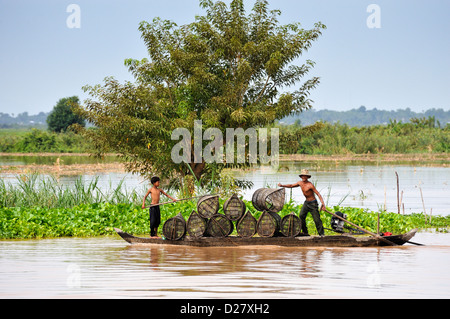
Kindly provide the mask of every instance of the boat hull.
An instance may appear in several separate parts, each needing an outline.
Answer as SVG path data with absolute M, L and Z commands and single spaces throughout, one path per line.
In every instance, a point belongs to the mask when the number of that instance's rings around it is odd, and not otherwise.
M 374 237 L 342 235 L 332 236 L 314 236 L 284 237 L 274 237 L 270 238 L 256 237 L 249 238 L 233 237 L 217 238 L 207 237 L 178 240 L 179 241 L 169 240 L 164 240 L 160 238 L 140 238 L 129 234 L 119 229 L 115 229 L 118 235 L 127 242 L 133 245 L 170 245 L 181 246 L 204 247 L 228 247 L 251 246 L 270 246 L 293 247 L 369 247 L 388 246 L 388 244 Z M 397 245 L 403 245 L 415 236 L 417 228 L 405 234 L 392 236 L 383 237 Z

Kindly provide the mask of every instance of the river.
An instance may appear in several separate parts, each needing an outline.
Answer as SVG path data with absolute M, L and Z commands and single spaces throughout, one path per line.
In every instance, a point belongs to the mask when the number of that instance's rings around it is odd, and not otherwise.
M 0 241 L 0 298 L 162 298 L 185 299 L 208 298 L 253 299 L 268 298 L 282 299 L 335 298 L 450 298 L 450 276 L 448 269 L 450 262 L 450 234 L 418 233 L 413 240 L 427 245 L 422 247 L 410 245 L 393 248 L 282 248 L 278 247 L 224 248 L 204 248 L 169 246 L 131 246 L 117 237 L 110 237 L 83 239 L 73 238 L 17 241 Z
M 447 164 L 439 165 L 431 165 L 420 163 L 385 163 L 381 164 L 364 161 L 342 161 L 337 164 L 332 161 L 287 161 L 281 162 L 279 171 L 274 172 L 268 166 L 246 171 L 233 171 L 233 177 L 253 182 L 254 188 L 241 192 L 244 198 L 250 201 L 255 190 L 262 187 L 277 187 L 278 183 L 291 184 L 300 180 L 298 175 L 301 169 L 309 169 L 312 176 L 311 180 L 322 195 L 327 206 L 332 207 L 336 205 L 352 207 L 362 207 L 373 211 L 384 210 L 392 212 L 398 212 L 396 171 L 399 177 L 399 184 L 400 212 L 407 214 L 424 212 L 424 205 L 428 215 L 450 215 L 450 169 Z M 80 175 L 87 182 L 98 176 L 98 186 L 109 189 L 115 188 L 122 180 L 127 191 L 136 190 L 144 195 L 150 184 L 138 176 L 121 172 L 102 172 L 98 173 L 94 171 L 84 174 L 68 176 L 60 175 L 59 179 L 61 183 L 71 185 Z M 5 156 L 0 158 L 0 165 L 52 164 L 57 157 L 33 157 Z M 99 163 L 96 159 L 85 157 L 66 157 L 62 160 L 66 163 Z M 299 203 L 303 202 L 304 198 L 299 189 L 287 190 L 287 200 L 291 198 Z M 0 176 L 13 184 L 16 180 L 16 174 L 0 174 Z M 108 157 L 106 163 L 113 162 L 114 158 Z

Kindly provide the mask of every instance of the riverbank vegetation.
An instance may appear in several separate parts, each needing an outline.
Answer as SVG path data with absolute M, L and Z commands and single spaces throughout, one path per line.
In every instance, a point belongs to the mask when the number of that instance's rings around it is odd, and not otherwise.
M 416 118 L 406 123 L 392 121 L 386 125 L 354 127 L 345 124 L 320 122 L 310 126 L 303 126 L 298 122 L 292 125 L 283 125 L 277 124 L 272 126 L 280 129 L 280 153 L 287 155 L 294 154 L 317 155 L 382 154 L 406 154 L 419 153 L 446 154 L 450 152 L 450 125 L 442 126 L 434 117 L 428 118 Z M 55 133 L 34 129 L 28 130 L 0 129 L 0 152 L 9 153 L 87 153 L 94 152 L 94 147 L 89 140 L 70 130 L 64 133 Z
M 80 179 L 75 182 L 73 186 L 60 186 L 57 180 L 52 178 L 42 179 L 37 175 L 31 176 L 21 176 L 17 184 L 13 185 L 0 180 L 0 239 L 24 239 L 70 237 L 86 237 L 110 235 L 114 235 L 114 227 L 120 228 L 125 231 L 137 235 L 144 235 L 149 233 L 149 217 L 148 210 L 142 210 L 141 203 L 145 190 L 128 192 L 120 182 L 117 187 L 106 190 L 101 190 L 96 179 L 88 183 L 84 182 Z M 402 215 L 383 211 L 380 215 L 381 232 L 403 233 L 415 228 L 424 229 L 436 229 L 440 231 L 447 231 L 450 224 L 450 216 L 430 216 L 420 213 L 408 215 Z M 372 212 L 366 209 L 334 206 L 328 209 L 332 211 L 340 211 L 348 215 L 348 219 L 354 223 L 368 230 L 376 231 L 378 212 Z M 192 211 L 196 209 L 196 201 L 185 201 L 161 206 L 162 222 L 159 231 L 160 235 L 164 221 L 181 213 L 186 220 Z M 282 217 L 292 212 L 298 215 L 302 206 L 290 200 L 280 213 Z M 258 219 L 261 213 L 256 211 L 250 201 L 245 201 L 248 210 Z M 308 216 L 307 225 L 311 234 L 317 234 L 312 218 Z M 330 218 L 329 214 L 322 213 L 321 217 L 325 226 L 329 228 Z M 227 196 L 223 196 L 219 201 L 222 208 Z M 223 213 L 221 207 L 218 213 Z M 179 198 L 178 194 L 172 194 Z M 326 232 L 331 235 L 331 231 Z
M 361 127 L 351 127 L 345 124 L 336 123 L 334 124 L 319 122 L 311 126 L 302 127 L 299 123 L 287 126 L 277 126 L 280 130 L 280 154 L 336 155 L 357 154 L 397 154 L 420 153 L 450 153 L 450 124 L 443 127 L 433 118 L 423 119 L 413 119 L 407 123 L 392 121 L 386 125 L 381 125 Z
M 0 152 L 7 153 L 89 153 L 93 151 L 92 145 L 84 137 L 69 130 L 69 131 L 62 133 L 49 132 L 49 131 L 34 128 L 32 129 L 0 129 Z

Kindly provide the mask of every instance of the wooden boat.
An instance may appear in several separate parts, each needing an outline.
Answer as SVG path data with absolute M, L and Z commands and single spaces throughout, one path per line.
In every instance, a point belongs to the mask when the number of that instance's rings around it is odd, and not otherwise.
M 177 241 L 171 240 L 166 240 L 159 238 L 138 238 L 124 232 L 116 228 L 115 230 L 119 236 L 132 245 L 173 245 L 182 246 L 205 247 L 227 247 L 250 246 L 270 246 L 293 247 L 367 247 L 388 246 L 386 243 L 372 236 L 355 236 L 347 235 L 325 236 L 309 236 L 289 237 L 276 237 L 268 238 L 258 237 L 246 238 L 236 237 L 214 238 L 209 237 L 195 238 L 186 238 Z M 417 228 L 405 234 L 383 237 L 386 239 L 398 245 L 404 245 L 416 235 Z

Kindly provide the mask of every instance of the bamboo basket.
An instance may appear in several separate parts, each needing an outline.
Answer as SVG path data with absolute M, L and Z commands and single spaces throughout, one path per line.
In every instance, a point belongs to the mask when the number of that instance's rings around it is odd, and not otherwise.
M 257 225 L 257 221 L 249 211 L 247 211 L 241 219 L 237 222 L 236 227 L 237 232 L 239 236 L 239 237 L 246 238 L 250 238 L 254 236 L 256 234 L 257 230 L 256 231 Z
M 255 209 L 262 212 L 266 211 L 276 213 L 280 212 L 283 208 L 285 203 L 285 188 L 278 189 L 262 188 L 264 189 L 259 189 L 253 194 L 252 198 L 252 202 Z
M 190 216 L 187 222 L 186 226 L 187 234 L 191 237 L 196 238 L 200 238 L 204 236 L 206 231 L 207 224 L 207 220 L 202 217 L 195 211 L 193 211 Z
M 226 237 L 230 235 L 233 231 L 234 227 L 232 222 L 224 215 L 220 214 L 216 214 L 210 218 L 207 224 L 207 234 L 212 237 Z
M 202 217 L 208 219 L 210 218 L 218 212 L 219 208 L 219 196 L 215 195 L 217 196 L 204 196 L 199 199 L 197 206 L 197 211 L 200 215 Z
M 225 215 L 232 221 L 237 221 L 241 219 L 245 212 L 246 208 L 245 203 L 240 199 L 238 197 L 235 193 L 231 198 L 226 201 L 223 208 Z
M 264 211 L 261 215 L 257 223 L 257 232 L 260 237 L 273 237 L 278 236 L 280 228 L 281 218 L 278 214 L 271 212 Z
M 301 231 L 301 219 L 292 213 L 290 214 L 285 216 L 281 221 L 280 230 L 282 234 L 286 237 L 295 237 L 299 235 Z
M 177 216 L 166 221 L 163 226 L 163 234 L 166 239 L 171 240 L 181 240 L 184 236 L 186 233 L 186 222 L 180 212 Z

